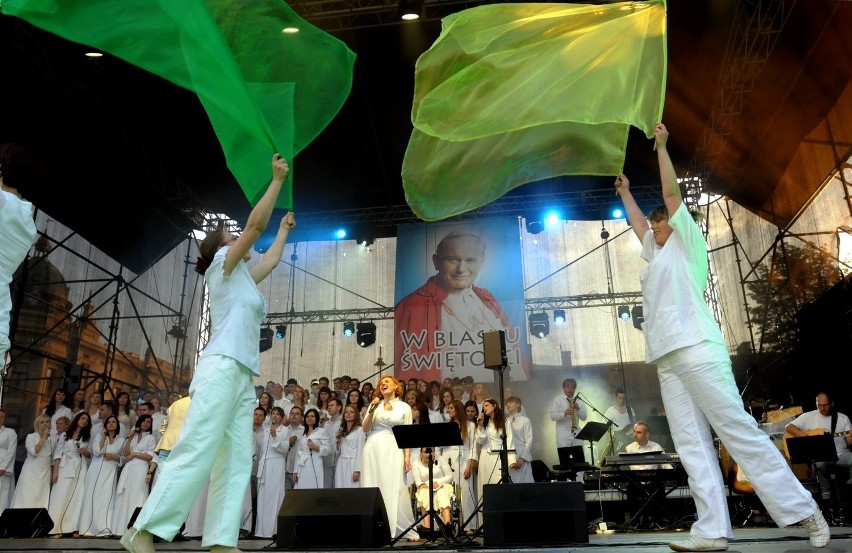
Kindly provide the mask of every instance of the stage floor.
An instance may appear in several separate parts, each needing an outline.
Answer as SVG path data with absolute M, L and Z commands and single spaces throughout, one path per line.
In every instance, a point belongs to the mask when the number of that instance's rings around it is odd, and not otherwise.
M 536 547 L 507 546 L 503 547 L 488 547 L 481 545 L 481 539 L 474 544 L 461 546 L 447 546 L 440 541 L 409 543 L 402 541 L 391 547 L 371 549 L 309 549 L 315 553 L 325 551 L 380 551 L 428 549 L 443 551 L 510 551 L 561 552 L 605 547 L 612 553 L 625 552 L 636 553 L 669 551 L 667 543 L 685 536 L 686 532 L 629 532 L 617 531 L 608 535 L 589 535 L 589 544 L 558 544 Z M 740 551 L 754 553 L 786 553 L 804 551 L 815 551 L 810 547 L 805 529 L 793 526 L 786 528 L 735 528 L 735 539 L 729 543 L 730 551 Z M 34 539 L 12 538 L 0 540 L 0 551 L 17 552 L 101 552 L 124 551 L 116 539 Z M 824 552 L 852 551 L 852 527 L 831 527 L 832 539 Z M 190 540 L 171 543 L 162 542 L 154 545 L 158 552 L 171 552 L 204 551 L 199 540 Z M 244 552 L 259 552 L 273 550 L 285 550 L 277 547 L 276 543 L 269 540 L 241 540 L 237 546 Z M 306 551 L 298 549 L 288 549 L 292 551 Z

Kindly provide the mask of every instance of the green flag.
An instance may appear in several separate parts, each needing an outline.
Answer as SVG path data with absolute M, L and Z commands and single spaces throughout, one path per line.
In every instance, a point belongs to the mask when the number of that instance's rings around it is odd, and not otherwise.
M 523 184 L 561 175 L 616 175 L 622 172 L 629 127 L 636 126 L 650 138 L 662 114 L 666 77 L 666 8 L 664 0 L 597 5 L 539 4 L 493 4 L 469 9 L 444 18 L 440 38 L 417 60 L 412 115 L 413 130 L 403 162 L 402 175 L 407 201 L 416 215 L 427 221 L 439 220 L 481 207 Z
M 333 119 L 350 93 L 355 55 L 342 42 L 305 21 L 282 0 L 2 0 L 3 14 L 17 16 L 46 31 L 109 53 L 196 93 L 206 110 L 224 152 L 227 164 L 251 204 L 258 200 L 269 182 L 271 154 L 279 151 L 290 163 Z M 279 196 L 278 208 L 292 209 L 292 187 Z

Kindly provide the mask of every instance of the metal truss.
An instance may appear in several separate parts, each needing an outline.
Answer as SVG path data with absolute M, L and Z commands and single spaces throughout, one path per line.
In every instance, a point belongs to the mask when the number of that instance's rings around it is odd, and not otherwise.
M 601 220 L 610 218 L 609 209 L 621 205 L 610 189 L 598 190 L 566 191 L 543 194 L 515 195 L 504 196 L 476 210 L 448 218 L 447 222 L 505 217 L 538 217 L 544 210 L 553 209 L 561 210 L 569 220 Z M 294 236 L 303 232 L 324 231 L 341 227 L 359 227 L 374 233 L 372 238 L 396 236 L 396 226 L 424 222 L 413 213 L 408 205 L 361 208 L 348 210 L 307 212 L 299 214 L 299 227 L 292 232 Z M 662 203 L 659 186 L 631 186 L 631 191 L 639 204 Z
M 295 311 L 267 314 L 263 325 L 267 326 L 281 324 L 305 324 L 335 322 L 368 321 L 381 320 L 392 320 L 394 315 L 394 307 L 378 307 L 374 308 L 339 310 L 329 310 Z M 642 303 L 642 292 L 624 292 L 608 294 L 586 294 L 573 296 L 538 298 L 530 298 L 524 301 L 528 312 L 557 309 L 569 309 L 591 307 L 606 307 L 618 304 L 638 305 Z
M 279 313 L 268 313 L 263 325 L 288 324 L 304 324 L 334 322 L 369 321 L 378 320 L 388 320 L 393 319 L 394 307 L 380 307 L 374 308 L 339 310 L 319 310 Z
M 570 296 L 558 297 L 528 298 L 525 303 L 528 310 L 570 309 L 592 307 L 608 307 L 620 304 L 640 305 L 642 302 L 642 292 L 621 292 L 619 293 L 597 294 L 586 294 Z
M 754 1 L 740 0 L 737 4 L 720 77 L 708 122 L 703 132 L 690 166 L 689 174 L 699 177 L 705 187 L 708 183 L 714 164 L 727 143 L 745 102 L 770 55 L 797 0 L 760 0 Z

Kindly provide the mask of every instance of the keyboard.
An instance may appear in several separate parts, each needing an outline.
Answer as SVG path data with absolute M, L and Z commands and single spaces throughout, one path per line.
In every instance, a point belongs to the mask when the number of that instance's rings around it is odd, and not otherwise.
M 675 454 L 659 453 L 624 453 L 617 455 L 607 456 L 605 462 L 605 466 L 625 466 L 638 465 L 661 464 L 674 464 L 679 463 L 679 455 Z

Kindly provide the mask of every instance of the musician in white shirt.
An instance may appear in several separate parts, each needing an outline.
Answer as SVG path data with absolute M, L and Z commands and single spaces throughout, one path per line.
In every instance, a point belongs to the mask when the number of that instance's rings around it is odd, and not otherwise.
M 625 448 L 625 453 L 664 453 L 663 447 L 657 443 L 649 440 L 651 433 L 650 427 L 645 421 L 639 421 L 633 425 L 634 442 L 628 444 Z M 631 465 L 631 470 L 651 470 L 661 468 L 669 469 L 674 468 L 669 464 L 660 465 L 658 464 L 650 464 L 646 465 Z
M 566 378 L 563 382 L 563 394 L 558 396 L 553 400 L 550 417 L 556 424 L 556 448 L 572 446 L 583 445 L 583 441 L 575 439 L 575 435 L 580 431 L 580 421 L 585 421 L 587 417 L 585 403 L 577 399 L 576 395 L 577 381 L 572 378 Z
M 615 436 L 615 444 L 613 444 L 613 454 L 621 450 L 624 444 L 631 437 L 635 415 L 635 411 L 626 404 L 626 389 L 619 387 L 614 391 L 614 403 L 607 410 L 604 414 L 605 418 L 614 422 L 613 429 Z
M 627 499 L 629 511 L 634 513 L 639 520 L 635 520 L 637 527 L 652 528 L 656 518 L 662 518 L 664 511 L 660 503 L 666 499 L 665 484 L 663 480 L 659 479 L 654 481 L 644 481 L 640 483 L 632 480 L 627 482 Z M 625 447 L 625 453 L 665 453 L 661 445 L 648 439 L 651 433 L 650 427 L 646 422 L 638 421 L 633 426 L 634 441 Z M 672 464 L 645 464 L 643 465 L 629 465 L 631 470 L 673 469 Z
M 787 425 L 785 430 L 794 437 L 801 437 L 815 434 L 811 430 L 821 430 L 827 433 L 835 434 L 834 441 L 838 458 L 836 462 L 828 461 L 816 463 L 822 495 L 824 499 L 831 499 L 831 484 L 830 471 L 833 466 L 839 466 L 849 468 L 852 464 L 852 452 L 849 447 L 852 443 L 852 423 L 847 415 L 837 412 L 835 421 L 834 403 L 827 392 L 819 392 L 816 397 L 816 405 L 817 409 L 803 413 Z M 850 474 L 850 482 L 852 482 L 852 474 Z

